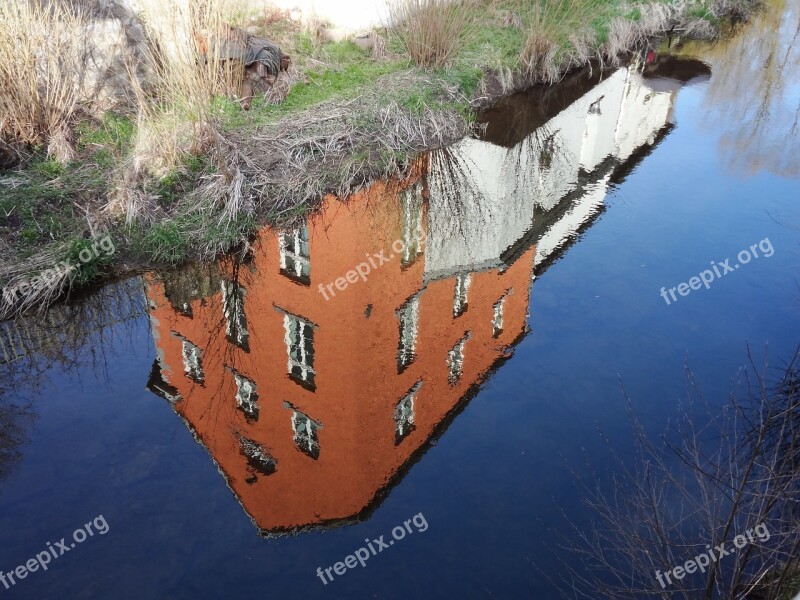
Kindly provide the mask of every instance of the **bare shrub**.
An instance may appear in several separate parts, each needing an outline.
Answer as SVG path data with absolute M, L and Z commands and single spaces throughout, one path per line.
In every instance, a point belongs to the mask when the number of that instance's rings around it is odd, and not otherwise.
M 15 1 L 0 2 L 0 142 L 12 146 L 37 146 L 48 143 L 48 154 L 64 163 L 70 160 L 74 154 L 69 128 L 79 107 L 81 84 L 85 74 L 85 60 L 91 49 L 85 37 L 79 34 L 85 30 L 86 17 L 73 7 L 63 2 L 42 3 L 25 0 Z
M 387 5 L 393 29 L 398 34 L 411 57 L 419 66 L 435 68 L 444 66 L 460 49 L 473 24 L 474 9 L 469 1 L 455 0 L 390 0 Z
M 571 569 L 565 581 L 570 597 L 619 599 L 650 598 L 697 600 L 786 600 L 798 592 L 798 552 L 800 548 L 800 516 L 796 505 L 800 496 L 800 353 L 796 353 L 778 372 L 751 364 L 742 381 L 743 393 L 733 393 L 722 407 L 709 405 L 697 391 L 690 372 L 690 402 L 682 407 L 677 426 L 656 440 L 648 436 L 629 408 L 636 438 L 636 458 L 632 469 L 624 458 L 616 456 L 622 474 L 615 478 L 612 493 L 602 492 L 597 484 L 588 487 L 589 504 L 601 517 L 589 532 L 582 531 L 575 550 L 585 559 L 589 575 Z M 663 576 L 713 548 L 725 548 L 702 569 L 684 571 L 684 577 Z M 743 546 L 738 542 L 759 526 L 767 532 L 754 540 L 751 533 Z

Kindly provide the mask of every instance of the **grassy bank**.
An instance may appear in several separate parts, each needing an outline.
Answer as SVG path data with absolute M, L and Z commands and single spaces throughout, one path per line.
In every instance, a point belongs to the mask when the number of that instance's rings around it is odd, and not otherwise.
M 744 15 L 754 7 L 751 0 L 648 1 L 631 3 L 620 0 L 542 0 L 533 4 L 516 0 L 475 1 L 397 0 L 392 7 L 397 28 L 373 31 L 362 48 L 351 40 L 325 41 L 331 33 L 322 26 L 303 26 L 275 12 L 250 15 L 216 12 L 186 15 L 190 27 L 207 30 L 228 21 L 249 26 L 258 35 L 276 41 L 294 62 L 267 95 L 256 98 L 247 112 L 224 92 L 236 83 L 215 64 L 199 70 L 194 48 L 177 37 L 165 45 L 185 52 L 160 56 L 149 87 L 132 81 L 132 105 L 100 118 L 88 118 L 70 97 L 70 113 L 54 111 L 53 126 L 44 121 L 34 137 L 22 140 L 0 129 L 0 162 L 16 154 L 24 160 L 17 166 L 0 172 L 0 248 L 6 258 L 0 266 L 0 286 L 27 280 L 79 250 L 89 239 L 110 233 L 116 250 L 111 260 L 87 262 L 63 279 L 34 293 L 43 301 L 114 268 L 124 269 L 210 258 L 247 240 L 261 225 L 288 223 L 312 210 L 326 192 L 343 196 L 378 177 L 402 174 L 418 151 L 451 143 L 470 132 L 476 111 L 507 94 L 539 82 L 554 83 L 570 69 L 592 60 L 611 65 L 665 32 L 688 37 L 712 38 L 727 15 Z M 143 18 L 153 20 L 181 13 L 166 0 L 153 4 Z M 47 99 L 25 97 L 0 91 L 0 101 L 45 104 Z M 0 299 L 0 316 L 6 316 L 21 308 Z M 14 52 L 0 44 L 0 57 Z

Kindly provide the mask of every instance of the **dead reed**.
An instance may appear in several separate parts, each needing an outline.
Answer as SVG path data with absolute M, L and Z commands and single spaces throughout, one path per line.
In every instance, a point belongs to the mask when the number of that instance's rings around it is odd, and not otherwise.
M 70 5 L 58 0 L 47 4 L 25 0 L 0 2 L 0 142 L 11 147 L 33 147 L 47 144 L 47 154 L 64 163 L 73 157 L 70 126 L 79 107 L 81 84 L 86 72 L 86 59 L 90 52 L 90 42 L 81 33 L 86 27 L 86 16 Z
M 389 0 L 388 9 L 391 25 L 415 63 L 426 68 L 441 68 L 460 50 L 473 24 L 475 10 L 469 1 L 455 0 Z

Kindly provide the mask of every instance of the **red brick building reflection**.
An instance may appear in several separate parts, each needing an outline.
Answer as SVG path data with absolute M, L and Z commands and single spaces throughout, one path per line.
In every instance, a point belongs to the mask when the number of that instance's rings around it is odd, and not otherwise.
M 333 198 L 303 227 L 283 233 L 264 231 L 244 264 L 223 263 L 206 271 L 147 278 L 152 321 L 158 357 L 148 388 L 170 400 L 218 465 L 247 513 L 264 533 L 277 532 L 357 519 L 388 491 L 436 432 L 525 332 L 535 247 L 521 249 L 499 267 L 425 276 L 425 237 L 427 225 L 427 162 L 422 162 L 412 177 L 398 185 L 378 183 L 343 203 Z M 347 273 L 361 263 L 371 266 L 365 281 Z

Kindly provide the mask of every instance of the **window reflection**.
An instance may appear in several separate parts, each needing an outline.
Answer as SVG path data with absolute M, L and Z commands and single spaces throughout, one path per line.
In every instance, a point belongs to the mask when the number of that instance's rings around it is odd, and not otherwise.
M 226 323 L 226 335 L 231 342 L 244 349 L 248 349 L 249 335 L 244 308 L 245 290 L 236 282 L 232 281 L 222 280 L 221 284 L 222 294 L 223 312 Z
M 454 317 L 458 317 L 466 311 L 468 306 L 468 292 L 471 281 L 471 276 L 468 274 L 459 274 L 456 278 L 454 295 L 453 314 Z
M 288 356 L 288 371 L 290 376 L 297 381 L 311 388 L 315 388 L 314 351 L 314 329 L 311 324 L 298 316 L 286 313 L 284 317 L 285 340 Z
M 395 422 L 395 445 L 399 444 L 414 428 L 414 405 L 416 393 L 421 385 L 421 380 L 399 401 L 395 408 L 393 418 Z
M 414 263 L 422 253 L 423 227 L 423 183 L 419 181 L 401 193 L 402 229 L 402 236 L 403 248 L 401 258 L 403 267 L 407 267 Z
M 466 336 L 457 342 L 453 348 L 449 350 L 447 360 L 446 362 L 448 366 L 448 381 L 451 386 L 456 384 L 461 378 L 463 370 L 465 344 L 469 338 L 469 333 Z
M 279 238 L 279 248 L 281 273 L 306 285 L 310 285 L 310 268 L 309 235 L 308 227 L 304 226 L 288 232 L 280 233 Z
M 419 311 L 419 295 L 412 298 L 403 305 L 398 311 L 399 325 L 399 332 L 398 370 L 402 372 L 412 363 L 415 357 L 415 352 L 418 329 Z
M 319 428 L 319 424 L 303 413 L 295 410 L 292 415 L 292 429 L 294 433 L 294 441 L 298 449 L 315 460 L 319 459 L 320 453 L 320 447 L 317 432 Z
M 202 350 L 197 346 L 183 337 L 182 342 L 182 355 L 185 375 L 196 383 L 204 383 L 204 373 L 202 365 Z

